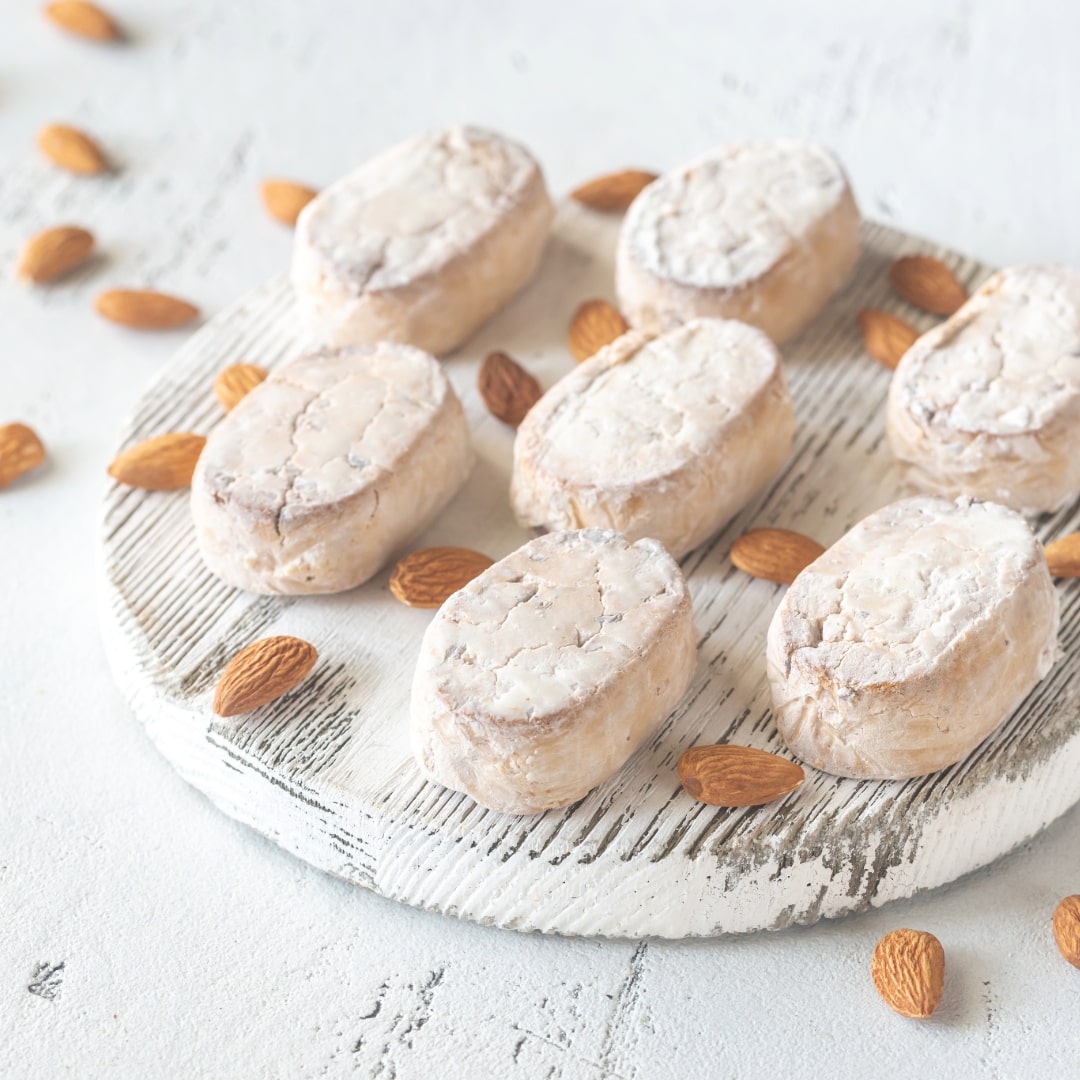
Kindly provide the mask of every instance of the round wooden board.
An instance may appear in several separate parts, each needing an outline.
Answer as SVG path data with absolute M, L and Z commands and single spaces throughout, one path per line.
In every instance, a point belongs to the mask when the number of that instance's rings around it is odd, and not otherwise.
M 865 252 L 851 284 L 797 341 L 784 348 L 799 423 L 792 455 L 779 476 L 719 536 L 681 561 L 694 595 L 700 659 L 692 685 L 676 710 L 618 775 L 573 806 L 528 819 L 486 812 L 468 797 L 422 781 L 411 757 L 406 728 L 413 661 L 431 612 L 403 608 L 389 595 L 388 570 L 353 592 L 327 597 L 260 597 L 233 590 L 207 573 L 197 552 L 186 493 L 147 493 L 112 485 L 105 498 L 103 528 L 103 632 L 116 678 L 151 737 L 177 770 L 225 811 L 316 866 L 394 899 L 472 920 L 523 930 L 624 937 L 713 935 L 816 922 L 940 885 L 1000 857 L 1080 800 L 1080 705 L 1074 688 L 1080 615 L 1076 585 L 1062 586 L 1064 658 L 1012 717 L 968 759 L 938 774 L 905 782 L 854 782 L 809 770 L 806 784 L 782 803 L 758 809 L 724 810 L 696 803 L 681 791 L 674 768 L 681 751 L 694 744 L 729 741 L 785 753 L 772 721 L 764 672 L 764 636 L 782 588 L 735 572 L 726 556 L 735 537 L 754 526 L 792 527 L 830 544 L 859 519 L 901 494 L 883 437 L 888 374 L 863 353 L 854 315 L 864 306 L 890 308 L 925 329 L 934 321 L 900 304 L 886 284 L 886 265 L 899 254 L 921 250 L 942 257 L 969 287 L 980 283 L 990 268 L 878 225 L 865 226 Z M 529 289 L 445 365 L 469 413 L 479 460 L 465 489 L 415 546 L 458 543 L 500 558 L 529 538 L 510 514 L 507 497 L 513 432 L 487 414 L 474 388 L 478 361 L 495 347 L 510 352 L 549 386 L 571 367 L 564 336 L 573 309 L 586 297 L 612 295 L 612 256 L 618 220 L 569 204 L 561 208 L 542 270 Z M 274 368 L 311 344 L 296 316 L 288 281 L 279 277 L 250 294 L 192 337 L 143 397 L 123 438 L 124 446 L 167 430 L 208 432 L 223 416 L 210 388 L 217 370 L 243 360 Z M 278 633 L 298 635 L 317 646 L 320 660 L 310 679 L 281 700 L 234 721 L 221 721 L 209 709 L 214 685 L 226 660 L 251 640 Z M 1076 506 L 1037 523 L 1044 539 L 1078 527 Z

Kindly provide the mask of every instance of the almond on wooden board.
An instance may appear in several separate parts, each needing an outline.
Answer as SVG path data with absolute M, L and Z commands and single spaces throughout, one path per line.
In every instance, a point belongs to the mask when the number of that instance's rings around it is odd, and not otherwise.
M 626 169 L 597 177 L 579 186 L 571 192 L 571 198 L 593 209 L 606 212 L 614 212 L 625 211 L 644 188 L 657 179 L 657 174 L 639 169 Z
M 890 283 L 899 296 L 913 305 L 933 314 L 948 316 L 954 314 L 968 299 L 966 291 L 949 268 L 939 260 L 925 255 L 913 255 L 900 258 L 892 263 L 888 274 Z
M 68 32 L 87 38 L 100 41 L 119 41 L 121 37 L 119 29 L 109 14 L 100 7 L 85 0 L 57 0 L 44 6 L 44 14 L 49 21 Z
M 1045 556 L 1050 574 L 1055 577 L 1068 578 L 1080 577 L 1080 533 L 1071 533 L 1056 539 L 1045 545 Z
M 603 299 L 591 299 L 581 304 L 572 317 L 568 332 L 568 343 L 569 351 L 576 361 L 581 362 L 589 358 L 602 348 L 628 331 L 629 327 L 625 317 L 613 306 Z
M 48 282 L 60 276 L 85 261 L 94 249 L 94 236 L 87 230 L 77 226 L 58 226 L 42 231 L 33 237 L 24 245 L 16 267 L 16 274 L 20 279 L 34 283 Z
M 260 187 L 260 193 L 263 204 L 268 214 L 276 220 L 288 226 L 295 226 L 299 214 L 309 202 L 317 196 L 317 190 L 293 181 L 272 178 L 263 181 Z
M 944 950 L 939 940 L 931 933 L 902 928 L 885 935 L 876 945 L 871 964 L 871 975 L 878 992 L 892 1009 L 905 1017 L 922 1019 L 931 1016 L 941 999 L 944 983 L 945 961 Z
M 179 298 L 151 290 L 114 289 L 104 292 L 95 299 L 94 305 L 99 314 L 111 321 L 136 329 L 149 330 L 171 329 L 182 325 L 196 318 L 200 314 L 197 307 Z
M 105 154 L 94 140 L 82 131 L 66 125 L 50 124 L 39 130 L 36 141 L 39 150 L 54 164 L 69 171 L 82 175 L 94 175 L 107 171 L 109 166 Z
M 821 544 L 802 534 L 789 530 L 765 528 L 749 531 L 737 539 L 730 552 L 731 561 L 739 569 L 755 577 L 782 584 L 791 584 L 802 570 L 824 553 L 825 549 Z
M 44 462 L 46 455 L 44 446 L 35 431 L 27 425 L 17 422 L 0 426 L 0 490 L 16 479 Z
M 1063 957 L 1075 967 L 1080 968 L 1080 895 L 1072 895 L 1065 898 L 1058 904 L 1053 917 L 1053 932 L 1056 943 Z
M 155 491 L 176 490 L 190 485 L 192 474 L 206 441 L 205 437 L 189 433 L 166 433 L 143 441 L 123 451 L 108 467 L 108 474 L 119 482 L 132 487 Z
M 691 797 L 707 804 L 726 807 L 743 807 L 763 805 L 778 799 L 799 787 L 805 781 L 805 772 L 798 764 L 759 749 L 734 745 L 708 745 L 689 748 L 678 758 L 677 771 L 682 786 Z
M 218 681 L 213 700 L 213 711 L 221 716 L 228 717 L 249 712 L 280 697 L 296 686 L 308 676 L 317 661 L 318 651 L 308 642 L 292 636 L 277 636 L 259 640 L 244 648 L 231 659 Z
M 238 363 L 224 369 L 216 376 L 213 387 L 217 400 L 226 411 L 230 411 L 256 386 L 266 379 L 268 372 L 255 364 Z
M 516 428 L 544 392 L 536 378 L 504 352 L 497 351 L 489 354 L 482 363 L 477 380 L 478 390 L 488 409 L 495 417 Z
M 444 546 L 419 549 L 412 552 L 397 563 L 392 573 L 389 584 L 391 592 L 401 603 L 417 608 L 436 608 L 441 606 L 449 596 L 458 591 L 493 564 L 493 560 L 480 552 L 460 547 Z
M 862 335 L 866 352 L 881 365 L 891 370 L 895 369 L 903 355 L 921 335 L 917 329 L 895 315 L 876 309 L 864 309 L 857 314 L 857 322 Z

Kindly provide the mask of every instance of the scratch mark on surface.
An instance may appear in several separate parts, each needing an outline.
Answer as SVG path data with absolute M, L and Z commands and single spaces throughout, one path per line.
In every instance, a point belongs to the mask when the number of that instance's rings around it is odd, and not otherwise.
M 30 993 L 50 1001 L 54 1001 L 60 997 L 65 965 L 65 960 L 55 965 L 44 962 L 38 963 L 35 967 L 31 980 L 27 988 Z

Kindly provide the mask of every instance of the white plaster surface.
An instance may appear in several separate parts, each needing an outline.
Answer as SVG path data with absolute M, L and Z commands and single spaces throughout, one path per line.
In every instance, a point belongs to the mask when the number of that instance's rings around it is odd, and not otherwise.
M 788 134 L 819 138 L 839 151 L 866 212 L 994 262 L 1080 261 L 1080 216 L 1074 213 L 1080 156 L 1071 121 L 1080 92 L 1080 9 L 1065 3 L 830 2 L 751 5 L 479 2 L 386 4 L 272 0 L 116 0 L 109 6 L 132 32 L 122 50 L 83 45 L 50 30 L 31 3 L 4 2 L 0 30 L 0 418 L 35 425 L 51 451 L 50 467 L 0 494 L 0 1076 L 537 1077 L 976 1076 L 1075 1076 L 1080 1058 L 1080 974 L 1058 957 L 1048 930 L 1055 901 L 1080 889 L 1080 813 L 1074 811 L 1006 860 L 945 890 L 835 923 L 737 939 L 636 943 L 545 938 L 495 930 L 409 909 L 326 877 L 219 813 L 160 758 L 112 685 L 95 625 L 96 522 L 107 460 L 139 389 L 185 337 L 183 332 L 146 337 L 100 322 L 88 308 L 94 292 L 114 284 L 154 285 L 189 297 L 211 314 L 289 263 L 290 233 L 264 218 L 254 189 L 270 173 L 323 185 L 384 146 L 423 128 L 465 119 L 508 131 L 536 150 L 555 193 L 612 166 L 669 167 L 723 139 Z M 935 1019 L 921 1024 L 890 1014 L 869 984 L 869 953 L 880 934 L 903 924 L 936 932 L 949 958 L 945 997 Z M 105 256 L 60 287 L 31 293 L 8 284 L 18 245 L 38 228 L 67 220 L 97 232 Z M 80 181 L 54 172 L 35 157 L 33 132 L 46 120 L 69 120 L 97 134 L 121 167 L 116 177 Z

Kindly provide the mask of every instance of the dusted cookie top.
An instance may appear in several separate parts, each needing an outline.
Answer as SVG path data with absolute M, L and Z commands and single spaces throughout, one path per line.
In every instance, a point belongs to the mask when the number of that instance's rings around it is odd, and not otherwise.
M 645 539 L 632 544 L 615 531 L 587 530 L 540 536 L 497 563 L 447 600 L 426 632 L 417 673 L 441 705 L 462 718 L 484 716 L 517 723 L 542 724 L 600 692 L 634 662 L 646 656 L 668 624 L 681 617 L 689 618 L 689 593 L 677 565 L 658 542 Z
M 766 142 L 730 144 L 656 180 L 634 201 L 622 228 L 633 257 L 640 266 L 662 278 L 700 287 L 734 289 L 760 278 L 802 244 L 813 224 L 836 208 L 848 192 L 848 184 L 837 159 L 825 148 L 815 143 L 792 139 L 779 139 Z
M 316 352 L 298 359 L 274 372 L 248 395 L 211 434 L 199 465 L 200 478 L 216 502 L 234 504 L 250 514 L 271 516 L 280 535 L 314 508 L 367 495 L 375 508 L 375 491 L 381 479 L 392 473 L 454 392 L 436 360 L 419 350 L 404 345 L 382 344 Z
M 298 242 L 314 248 L 355 291 L 391 289 L 437 272 L 491 229 L 525 194 L 538 177 L 538 166 L 530 154 L 515 142 L 475 127 L 457 127 L 414 137 L 382 153 L 324 191 L 303 213 L 298 224 Z
M 963 493 L 1004 503 L 1027 512 L 1051 511 L 1080 493 L 1080 271 L 1067 267 L 1031 266 L 1000 270 L 948 320 L 921 337 L 902 358 L 891 383 L 888 411 L 889 443 L 913 487 L 950 496 Z

